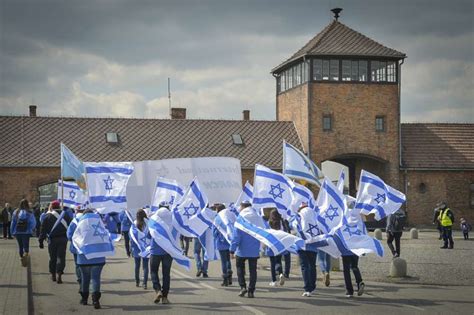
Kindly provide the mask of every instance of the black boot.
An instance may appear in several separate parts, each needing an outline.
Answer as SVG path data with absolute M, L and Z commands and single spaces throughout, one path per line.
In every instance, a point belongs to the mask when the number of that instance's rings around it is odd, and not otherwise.
M 57 282 L 58 284 L 62 284 L 63 283 L 62 280 L 62 274 L 64 273 L 60 272 L 57 274 Z
M 232 285 L 232 274 L 229 275 L 227 281 L 228 279 L 228 284 L 229 286 Z
M 100 292 L 93 292 L 92 295 L 92 299 L 93 305 L 95 309 L 100 309 L 101 307 L 99 300 L 100 300 L 101 294 Z
M 87 305 L 88 302 L 89 292 L 80 292 L 81 297 L 80 304 L 83 305 Z
M 221 286 L 223 286 L 227 287 L 228 285 L 228 278 L 227 276 L 223 276 L 223 283 L 222 281 Z
M 51 279 L 54 283 L 55 282 L 57 281 L 56 277 L 56 273 L 51 273 Z

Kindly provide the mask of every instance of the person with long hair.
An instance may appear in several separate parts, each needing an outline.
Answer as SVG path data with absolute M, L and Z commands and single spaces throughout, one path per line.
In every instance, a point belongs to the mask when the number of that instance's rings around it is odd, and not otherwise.
M 28 263 L 29 257 L 29 245 L 30 239 L 36 226 L 36 221 L 33 213 L 30 209 L 28 200 L 22 199 L 17 210 L 15 210 L 12 216 L 11 227 L 11 233 L 17 240 L 19 249 L 19 253 L 21 261 L 22 266 L 26 267 Z
M 278 281 L 279 285 L 284 285 L 285 279 L 283 274 L 282 259 L 282 254 L 276 255 L 267 247 L 266 252 L 267 256 L 269 256 L 271 265 L 271 275 L 272 281 L 269 285 L 273 287 L 277 285 L 277 273 L 278 275 Z M 268 222 L 271 229 L 278 230 L 283 230 L 283 221 L 281 216 L 277 209 L 272 209 L 270 213 Z
M 149 270 L 149 261 L 150 253 L 148 252 L 144 257 L 141 249 L 140 238 L 139 234 L 143 234 L 142 238 L 146 236 L 148 232 L 147 219 L 146 213 L 143 209 L 139 209 L 136 215 L 136 219 L 133 223 L 130 230 L 131 236 L 131 254 L 134 259 L 135 265 L 135 276 L 136 286 L 139 287 L 140 283 L 140 265 L 142 265 L 143 271 L 143 287 L 146 291 L 147 285 Z M 134 231 L 136 227 L 138 231 Z

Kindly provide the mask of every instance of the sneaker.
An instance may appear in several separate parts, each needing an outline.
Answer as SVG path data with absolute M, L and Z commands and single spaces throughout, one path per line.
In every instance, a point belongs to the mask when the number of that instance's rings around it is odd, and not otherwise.
M 348 298 L 352 298 L 353 297 L 353 293 L 346 292 L 345 296 Z
M 254 298 L 254 292 L 248 292 L 248 298 Z
M 305 292 L 301 295 L 304 297 L 310 297 L 311 296 L 311 292 Z
M 63 283 L 62 278 L 62 273 L 58 273 L 57 276 L 57 282 L 58 284 L 62 284 Z
M 284 273 L 286 274 L 284 274 L 285 279 L 289 279 L 289 274 Z
M 136 282 L 136 287 L 139 287 L 139 282 Z
M 279 282 L 280 286 L 283 286 L 285 282 L 285 279 L 282 273 L 281 275 L 280 273 L 279 278 Z
M 445 246 L 443 246 L 439 248 L 443 249 L 447 249 L 449 247 Z
M 242 288 L 239 294 L 240 297 L 244 297 L 247 292 L 248 292 L 246 288 Z
M 270 281 L 269 286 L 274 287 L 276 286 L 276 282 L 271 282 Z
M 325 273 L 324 278 L 324 282 L 326 287 L 328 287 L 330 284 L 330 275 L 329 273 Z
M 209 278 L 208 274 L 205 272 L 203 272 L 203 278 Z
M 20 258 L 21 262 L 21 264 L 23 267 L 27 267 L 27 258 L 28 254 L 27 253 L 23 253 L 25 254 Z
M 160 301 L 162 298 L 162 292 L 160 291 L 158 291 L 156 296 L 154 300 L 155 305 L 156 304 L 160 303 Z
M 143 289 L 146 290 L 147 290 L 147 285 L 145 283 Z
M 162 297 L 162 304 L 170 304 L 170 302 L 167 297 Z
M 196 277 L 200 277 L 202 273 L 202 270 L 198 270 L 196 274 Z
M 365 286 L 365 285 L 362 281 L 358 286 L 358 290 L 357 294 L 358 296 L 362 296 L 364 292 Z

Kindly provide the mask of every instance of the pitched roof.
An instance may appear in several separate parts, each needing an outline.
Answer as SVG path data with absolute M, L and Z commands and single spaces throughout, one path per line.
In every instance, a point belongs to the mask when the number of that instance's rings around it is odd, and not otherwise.
M 474 124 L 433 123 L 410 123 L 401 125 L 402 155 L 402 162 L 403 168 L 426 169 L 474 169 Z
M 276 72 L 286 65 L 306 55 L 314 56 L 321 55 L 353 56 L 376 57 L 382 57 L 402 59 L 407 56 L 403 53 L 387 47 L 350 28 L 338 21 L 334 20 L 328 25 L 305 45 L 288 59 L 271 71 Z
M 30 117 L 22 116 L 0 116 L 0 167 L 47 167 L 60 165 L 60 142 L 64 143 L 81 159 L 85 161 L 132 161 L 211 156 L 226 156 L 240 159 L 242 168 L 253 168 L 257 162 L 271 168 L 282 169 L 282 141 L 285 140 L 298 148 L 302 148 L 297 132 L 292 122 L 268 121 L 194 120 L 99 118 Z M 106 132 L 117 132 L 120 140 L 119 146 L 106 143 Z M 245 145 L 234 145 L 231 136 L 236 133 L 241 135 Z

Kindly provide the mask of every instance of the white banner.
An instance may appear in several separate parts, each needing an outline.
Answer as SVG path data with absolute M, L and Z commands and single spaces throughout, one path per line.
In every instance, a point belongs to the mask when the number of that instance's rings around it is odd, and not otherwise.
M 239 195 L 242 189 L 242 180 L 240 160 L 234 158 L 224 157 L 203 157 L 201 158 L 187 158 L 147 161 L 133 162 L 134 171 L 128 182 L 127 189 L 127 202 L 129 209 L 137 209 L 151 204 L 154 191 L 158 177 L 163 177 L 175 180 L 186 189 L 195 176 L 198 178 L 202 190 L 208 198 L 210 204 L 217 203 L 227 203 L 235 201 Z

